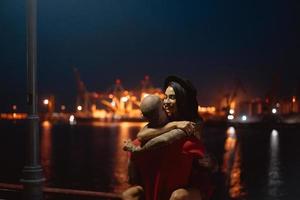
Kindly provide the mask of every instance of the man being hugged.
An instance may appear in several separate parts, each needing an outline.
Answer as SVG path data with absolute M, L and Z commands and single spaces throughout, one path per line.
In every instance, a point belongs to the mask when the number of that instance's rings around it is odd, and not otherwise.
M 199 139 L 199 133 L 195 131 L 196 123 L 188 121 L 174 121 L 170 122 L 163 106 L 161 99 L 157 96 L 153 95 L 149 95 L 141 102 L 141 110 L 144 116 L 149 122 L 139 133 L 136 140 L 132 142 L 127 140 L 124 149 L 131 152 L 129 167 L 129 182 L 134 186 L 123 192 L 123 199 L 129 200 L 134 199 L 158 200 L 167 199 L 173 200 L 178 199 L 201 200 L 200 190 L 190 185 L 189 182 L 193 164 L 195 160 L 202 158 L 204 154 L 204 149 Z M 197 133 L 197 138 L 193 136 Z

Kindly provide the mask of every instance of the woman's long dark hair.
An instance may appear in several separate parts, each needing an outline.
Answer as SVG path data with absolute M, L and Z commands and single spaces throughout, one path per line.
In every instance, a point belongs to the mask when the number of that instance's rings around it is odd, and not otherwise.
M 165 91 L 168 86 L 169 86 L 173 88 L 175 93 L 178 115 L 176 120 L 182 120 L 193 121 L 197 122 L 202 120 L 198 113 L 198 107 L 197 96 L 196 91 L 189 81 L 188 83 L 190 88 L 185 88 L 178 83 L 179 82 L 172 81 L 165 85 Z

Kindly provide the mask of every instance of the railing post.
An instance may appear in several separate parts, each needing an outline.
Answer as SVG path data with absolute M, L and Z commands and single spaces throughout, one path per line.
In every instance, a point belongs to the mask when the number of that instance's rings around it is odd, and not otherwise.
M 39 200 L 43 199 L 43 194 L 42 189 L 44 180 L 42 168 L 40 164 L 40 158 L 39 135 L 39 119 L 37 109 L 37 81 L 36 77 L 37 61 L 37 32 L 36 28 L 37 20 L 37 0 L 27 0 L 27 29 L 26 33 L 27 37 L 27 99 L 28 109 L 29 131 L 27 131 L 26 139 L 25 164 L 23 171 L 23 176 L 21 180 L 23 184 L 24 188 L 23 193 L 24 199 L 29 200 Z

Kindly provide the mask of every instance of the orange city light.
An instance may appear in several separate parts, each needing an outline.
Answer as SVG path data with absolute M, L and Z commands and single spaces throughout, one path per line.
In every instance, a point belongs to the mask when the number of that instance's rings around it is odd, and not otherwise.
M 115 101 L 112 101 L 111 104 L 114 108 L 116 105 Z
M 49 100 L 48 99 L 44 99 L 43 102 L 44 105 L 48 105 L 49 104 Z
M 121 101 L 123 102 L 127 102 L 129 98 L 127 96 L 125 97 L 121 97 Z
M 148 96 L 150 95 L 147 93 L 142 93 L 142 99 L 143 99 Z
M 198 109 L 199 112 L 206 113 L 212 113 L 216 112 L 216 108 L 213 106 L 207 107 L 199 106 Z
M 82 110 L 82 106 L 77 106 L 77 110 L 80 111 Z
M 13 105 L 12 108 L 14 111 L 17 110 L 17 106 L 15 105 Z
M 61 105 L 61 110 L 65 110 L 66 108 L 66 106 L 65 105 Z

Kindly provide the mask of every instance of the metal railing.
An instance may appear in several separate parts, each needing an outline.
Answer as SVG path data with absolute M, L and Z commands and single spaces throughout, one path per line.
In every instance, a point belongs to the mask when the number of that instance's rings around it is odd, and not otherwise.
M 69 189 L 61 188 L 47 187 L 43 187 L 43 193 L 47 194 L 58 195 L 62 195 L 75 196 L 80 197 L 78 196 L 85 197 L 91 197 L 104 199 L 121 200 L 121 194 L 103 192 L 91 191 L 83 190 Z M 23 189 L 23 185 L 19 184 L 12 184 L 4 183 L 0 183 L 0 191 L 2 188 L 2 190 L 14 192 L 22 191 Z

